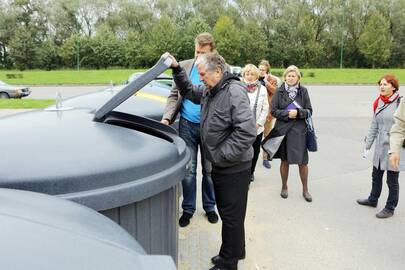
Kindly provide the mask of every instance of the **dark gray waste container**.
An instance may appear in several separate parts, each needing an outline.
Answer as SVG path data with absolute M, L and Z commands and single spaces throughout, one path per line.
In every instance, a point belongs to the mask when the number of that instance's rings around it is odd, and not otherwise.
M 77 269 L 96 270 L 109 269 L 125 270 L 176 269 L 170 256 L 145 255 L 144 251 L 132 237 L 115 223 L 94 211 L 86 207 L 50 196 L 42 194 L 24 191 L 5 189 L 0 189 L 0 269 L 27 270 L 68 270 Z
M 111 111 L 128 97 L 134 95 L 130 88 L 139 89 L 152 78 L 147 73 L 139 78 L 140 82 L 133 81 L 96 112 L 88 109 L 52 110 L 36 111 L 3 118 L 0 123 L 0 141 L 0 150 L 8 157 L 2 159 L 0 174 L 0 187 L 28 190 L 54 195 L 74 201 L 101 212 L 118 223 L 137 239 L 148 254 L 170 254 L 177 263 L 178 243 L 178 183 L 183 179 L 190 154 L 184 142 L 177 134 L 175 130 L 156 121 L 133 115 Z

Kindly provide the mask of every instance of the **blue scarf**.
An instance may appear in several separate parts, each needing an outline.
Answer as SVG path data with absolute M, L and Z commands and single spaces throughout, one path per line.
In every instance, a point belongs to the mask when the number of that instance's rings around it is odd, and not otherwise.
M 293 86 L 288 86 L 287 82 L 286 84 L 285 82 L 285 90 L 287 91 L 288 95 L 291 100 L 295 100 L 295 98 L 297 94 L 299 86 L 298 84 Z

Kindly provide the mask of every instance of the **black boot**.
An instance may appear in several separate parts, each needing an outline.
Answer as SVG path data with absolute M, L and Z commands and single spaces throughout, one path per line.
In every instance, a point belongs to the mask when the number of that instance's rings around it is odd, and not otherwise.
M 357 202 L 358 204 L 372 207 L 376 207 L 377 206 L 377 202 L 371 202 L 367 199 L 358 199 Z
M 219 255 L 217 255 L 211 258 L 211 260 L 212 264 L 216 265 L 220 265 L 222 263 L 220 262 L 226 261 Z M 238 259 L 240 260 L 244 260 L 245 258 L 245 254 L 241 255 Z

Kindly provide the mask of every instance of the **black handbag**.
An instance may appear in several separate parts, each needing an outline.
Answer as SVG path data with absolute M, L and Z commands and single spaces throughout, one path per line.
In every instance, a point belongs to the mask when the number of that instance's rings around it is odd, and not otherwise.
M 318 150 L 317 137 L 315 133 L 311 114 L 308 110 L 309 116 L 306 120 L 305 119 L 307 126 L 306 139 L 307 147 L 308 151 L 312 152 L 316 152 Z

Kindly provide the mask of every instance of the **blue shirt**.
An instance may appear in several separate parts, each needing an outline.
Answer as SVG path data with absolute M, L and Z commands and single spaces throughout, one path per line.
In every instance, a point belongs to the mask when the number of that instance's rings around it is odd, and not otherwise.
M 185 98 L 183 98 L 180 112 L 182 117 L 191 122 L 196 123 L 200 123 L 200 114 L 201 106 L 198 104 L 196 104 L 189 100 Z M 199 85 L 203 83 L 200 80 L 197 68 L 194 64 L 190 72 L 189 77 L 193 85 Z

